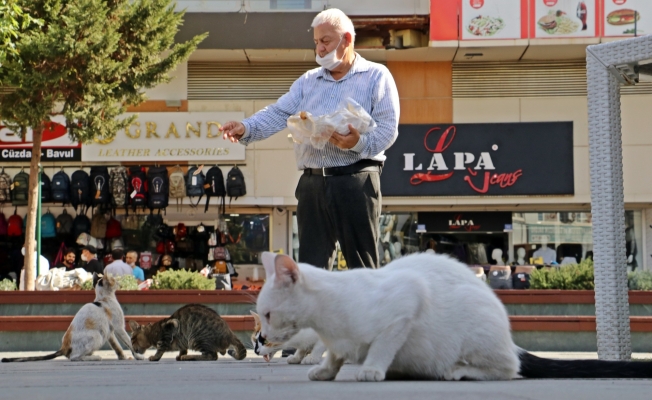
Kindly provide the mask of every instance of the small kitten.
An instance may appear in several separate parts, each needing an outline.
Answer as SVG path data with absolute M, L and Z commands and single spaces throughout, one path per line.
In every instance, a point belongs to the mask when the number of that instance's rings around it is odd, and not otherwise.
M 59 351 L 45 356 L 14 358 L 3 358 L 1 362 L 16 362 L 49 360 L 63 355 L 73 361 L 101 361 L 101 356 L 92 354 L 98 350 L 108 341 L 120 360 L 125 359 L 122 349 L 116 337 L 128 347 L 136 359 L 142 360 L 143 356 L 134 351 L 124 326 L 124 315 L 114 293 L 118 287 L 116 280 L 110 276 L 101 276 L 93 273 L 93 284 L 95 288 L 96 297 L 94 302 L 86 304 L 78 311 L 62 339 L 62 345 Z
M 324 361 L 308 370 L 310 380 L 334 380 L 345 360 L 362 365 L 355 374 L 357 381 L 383 381 L 387 377 L 432 380 L 507 380 L 517 378 L 652 378 L 652 362 L 607 361 L 601 360 L 555 360 L 540 358 L 515 345 L 511 337 L 509 317 L 504 306 L 494 292 L 465 265 L 446 256 L 420 253 L 399 258 L 380 269 L 358 269 L 335 273 L 295 262 L 288 256 L 264 252 L 262 258 L 267 280 L 257 299 L 257 311 L 261 318 L 261 337 L 272 342 L 286 342 L 302 329 L 313 328 L 328 348 Z
M 235 351 L 231 349 L 227 352 L 230 356 L 238 360 L 246 358 L 246 348 L 216 311 L 203 305 L 197 304 L 191 304 L 182 307 L 173 313 L 169 318 L 165 318 L 155 323 L 141 326 L 136 321 L 128 321 L 132 331 L 131 338 L 131 344 L 137 353 L 142 354 L 150 347 L 156 347 L 157 351 L 155 355 L 149 357 L 149 361 L 158 361 L 166 351 L 172 351 L 179 350 L 179 354 L 176 358 L 177 361 L 213 361 L 218 359 L 217 353 L 225 355 L 230 346 L 235 347 Z M 188 350 L 200 351 L 202 355 L 187 355 Z
M 273 343 L 265 340 L 260 336 L 261 324 L 259 315 L 252 311 L 250 311 L 254 318 L 255 322 L 255 327 L 253 332 L 251 338 L 255 353 L 263 356 L 264 361 L 269 362 L 277 351 L 288 349 L 296 349 L 295 353 L 287 358 L 288 364 L 294 364 L 313 365 L 321 362 L 322 356 L 327 349 L 315 331 L 309 328 L 301 330 L 286 342 L 282 343 Z

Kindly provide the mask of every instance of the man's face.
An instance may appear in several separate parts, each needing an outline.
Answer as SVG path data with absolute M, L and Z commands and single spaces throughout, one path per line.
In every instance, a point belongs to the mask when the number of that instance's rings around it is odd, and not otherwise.
M 137 259 L 136 255 L 133 253 L 128 253 L 126 256 L 126 263 L 132 266 L 136 264 Z
M 81 254 L 83 258 L 87 261 L 90 261 L 92 258 L 92 253 L 91 255 L 90 251 L 84 249 Z
M 68 253 L 65 257 L 65 263 L 69 265 L 75 264 L 74 263 L 76 258 L 74 253 Z
M 341 35 L 336 31 L 332 25 L 326 23 L 316 26 L 314 29 L 314 40 L 317 54 L 321 57 L 323 57 L 338 47 L 337 56 L 340 60 L 343 56 L 345 47 L 348 43 L 348 34 L 345 34 L 343 40 Z

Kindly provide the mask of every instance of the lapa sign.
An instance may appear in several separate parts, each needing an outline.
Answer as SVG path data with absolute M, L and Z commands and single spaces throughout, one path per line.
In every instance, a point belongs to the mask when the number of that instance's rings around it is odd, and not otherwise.
M 241 112 L 163 112 L 161 113 L 135 113 L 138 117 L 127 129 L 119 131 L 113 139 L 107 140 L 99 139 L 92 143 L 83 145 L 82 162 L 124 162 L 135 161 L 139 162 L 180 161 L 236 161 L 245 159 L 245 146 L 223 139 L 219 128 L 225 123 L 232 120 L 242 120 L 245 114 Z M 124 116 L 130 116 L 135 114 L 128 113 Z
M 60 115 L 52 117 L 50 121 L 46 122 L 42 137 L 41 161 L 47 162 L 68 161 L 81 161 L 81 148 L 79 144 L 70 140 L 67 129 L 65 118 Z M 29 127 L 22 138 L 18 134 L 0 123 L 0 161 L 5 162 L 29 162 L 32 156 L 33 140 L 33 130 Z
M 503 195 L 574 195 L 573 148 L 573 126 L 571 122 L 542 122 L 534 123 L 469 124 L 439 125 L 400 125 L 398 139 L 386 152 L 387 157 L 381 177 L 383 196 L 448 196 Z

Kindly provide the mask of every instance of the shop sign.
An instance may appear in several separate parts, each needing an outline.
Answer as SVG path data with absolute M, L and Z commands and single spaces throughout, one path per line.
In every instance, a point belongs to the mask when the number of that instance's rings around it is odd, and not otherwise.
M 530 22 L 534 38 L 590 37 L 595 37 L 599 31 L 600 19 L 598 13 L 597 0 L 534 0 L 534 17 Z
M 387 158 L 381 176 L 382 191 L 384 196 L 433 196 L 570 195 L 574 194 L 573 145 L 573 122 L 543 122 L 536 123 L 457 124 L 451 125 L 400 125 L 398 139 L 386 152 Z
M 236 161 L 245 159 L 245 146 L 223 139 L 219 129 L 224 123 L 233 120 L 238 121 L 244 119 L 244 113 L 240 112 L 157 112 L 153 113 L 137 113 L 138 117 L 127 129 L 119 131 L 112 140 L 96 140 L 93 144 L 83 145 L 82 162 L 124 162 L 135 161 L 140 162 L 181 161 Z M 127 112 L 126 116 L 133 115 Z
M 527 25 L 521 22 L 527 20 L 527 5 L 525 1 L 503 0 L 462 0 L 460 20 L 461 20 L 460 31 L 460 37 L 464 40 L 487 39 L 514 39 L 527 38 Z
M 54 116 L 46 124 L 46 128 L 43 133 L 42 140 L 41 161 L 48 162 L 81 161 L 81 148 L 79 144 L 70 140 L 67 130 L 64 116 Z M 29 127 L 23 139 L 16 133 L 0 123 L 0 162 L 30 162 L 32 156 L 33 140 L 33 130 Z
M 635 33 L 639 36 L 652 33 L 652 1 L 648 0 L 605 0 L 603 16 L 604 36 L 634 36 Z
M 506 226 L 512 224 L 512 212 L 418 212 L 418 224 L 424 224 L 426 232 L 455 232 L 462 233 L 485 232 L 503 232 Z

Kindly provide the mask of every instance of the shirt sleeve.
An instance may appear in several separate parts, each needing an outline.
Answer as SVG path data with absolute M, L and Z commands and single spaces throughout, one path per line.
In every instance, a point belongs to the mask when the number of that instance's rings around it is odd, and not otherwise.
M 257 141 L 263 140 L 284 129 L 287 127 L 287 119 L 297 112 L 302 98 L 302 88 L 305 77 L 303 76 L 294 82 L 287 93 L 280 97 L 276 103 L 268 106 L 242 121 L 245 128 L 245 132 L 239 142 L 245 145 Z
M 400 106 L 398 92 L 395 82 L 389 70 L 383 68 L 374 88 L 371 116 L 377 125 L 372 131 L 361 134 L 359 142 L 349 150 L 360 154 L 361 158 L 369 158 L 373 157 L 389 148 L 394 142 L 398 135 L 398 124 L 400 113 Z

